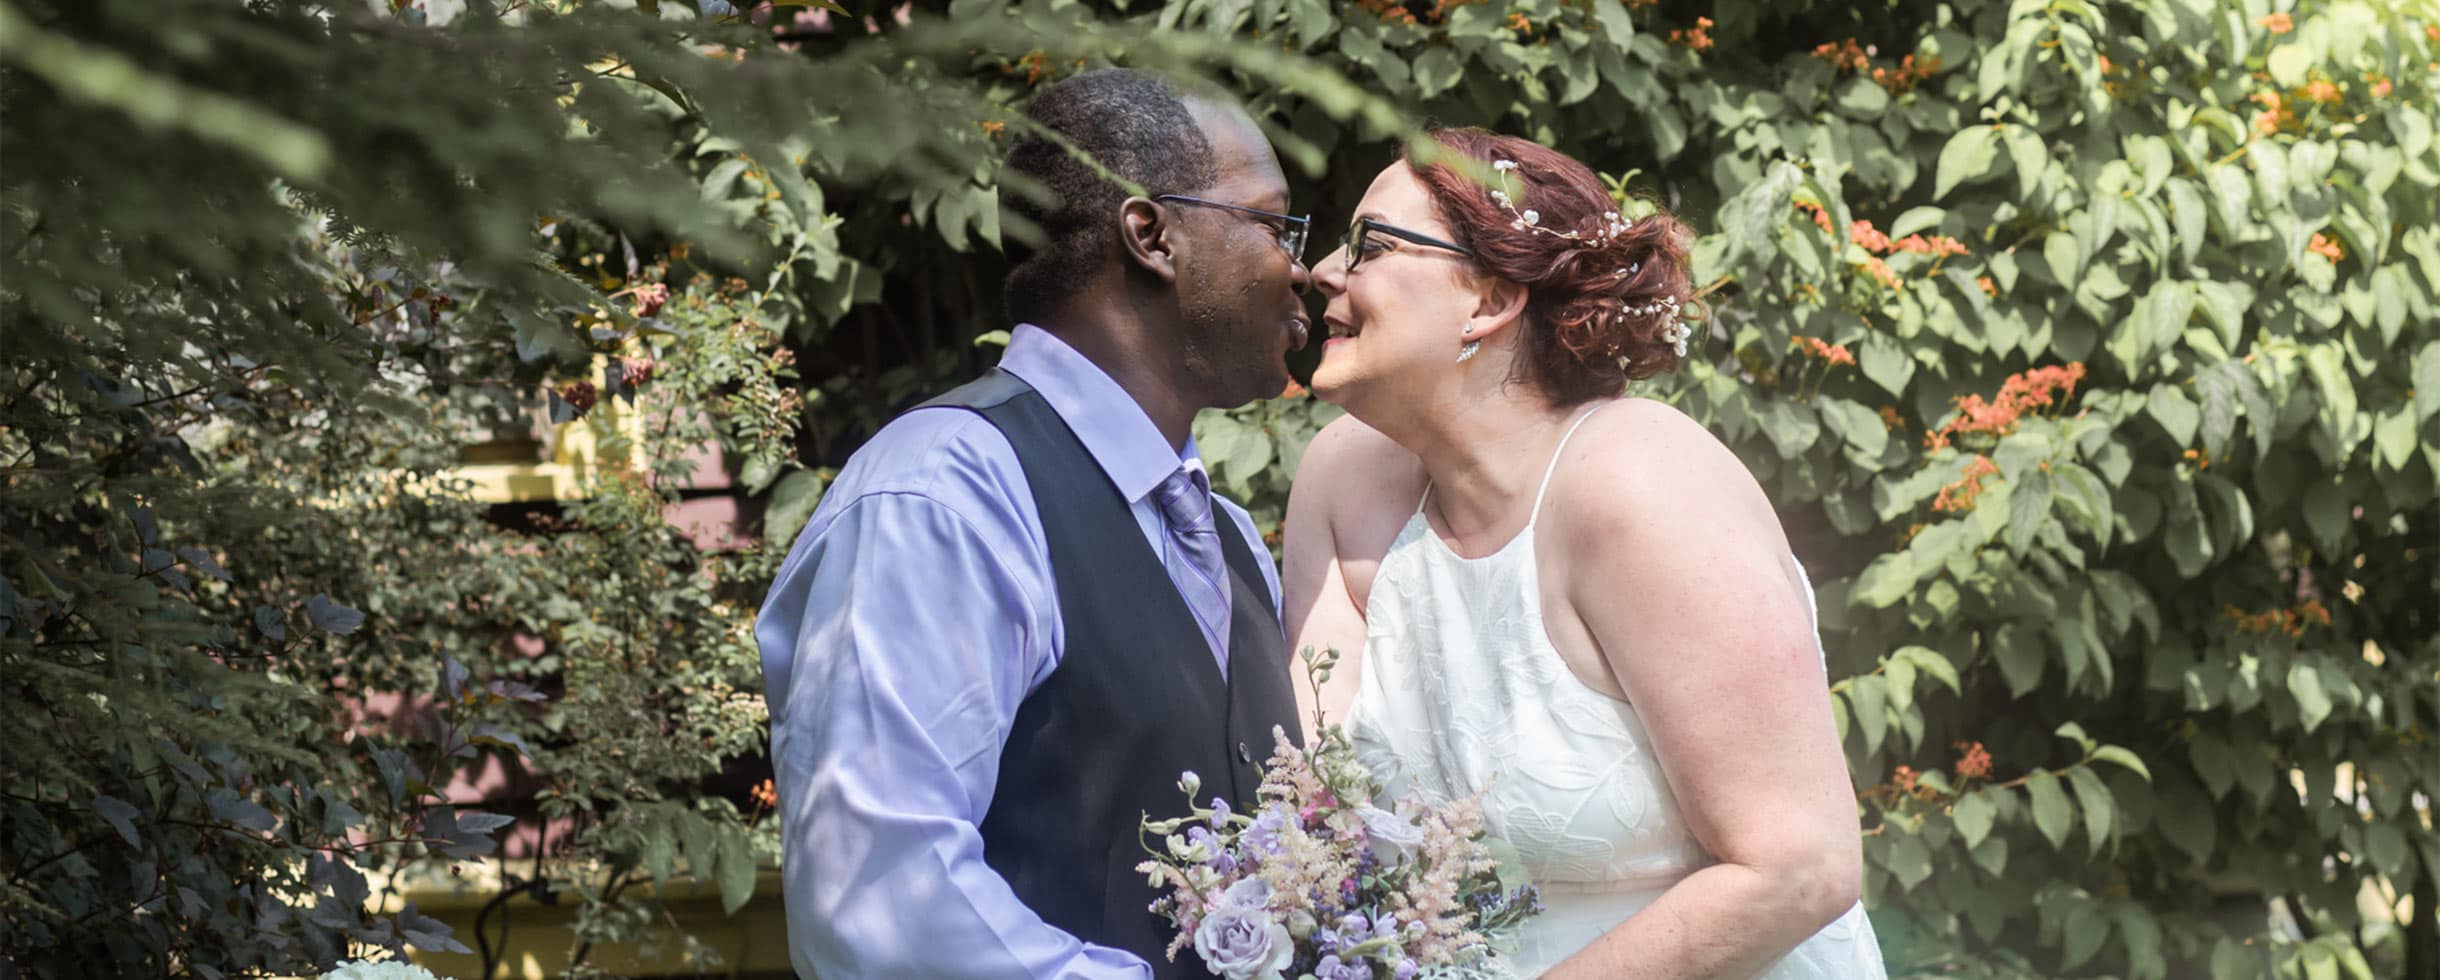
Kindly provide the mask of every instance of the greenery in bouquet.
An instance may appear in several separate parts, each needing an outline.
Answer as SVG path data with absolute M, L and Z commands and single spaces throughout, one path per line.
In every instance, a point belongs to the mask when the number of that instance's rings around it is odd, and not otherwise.
M 1498 856 L 1506 847 L 1487 832 L 1478 800 L 1471 798 L 1434 806 L 1416 800 L 1378 801 L 1379 787 L 1361 765 L 1343 728 L 1323 723 L 1317 711 L 1314 744 L 1300 748 L 1280 729 L 1251 813 L 1239 813 L 1221 796 L 1196 806 L 1201 779 L 1188 771 L 1178 784 L 1189 800 L 1188 816 L 1142 822 L 1153 857 L 1138 868 L 1171 892 L 1152 906 L 1179 928 L 1169 957 L 1190 946 L 1210 970 L 1230 980 L 1294 977 L 1330 980 L 1497 975 L 1496 949 L 1541 907 L 1535 889 Z M 1303 653 L 1309 679 L 1319 688 L 1338 658 L 1335 650 Z

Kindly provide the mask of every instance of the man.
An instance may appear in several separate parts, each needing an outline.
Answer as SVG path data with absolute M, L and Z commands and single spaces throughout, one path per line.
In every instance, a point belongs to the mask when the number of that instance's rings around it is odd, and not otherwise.
M 1180 772 L 1198 772 L 1205 794 L 1250 800 L 1277 726 L 1298 732 L 1278 612 L 1278 577 L 1245 511 L 1212 494 L 1188 432 L 1196 412 L 1276 394 L 1287 382 L 1283 356 L 1307 339 L 1302 219 L 1284 215 L 1287 187 L 1272 149 L 1243 109 L 1209 96 L 1185 97 L 1152 75 L 1113 69 L 1080 75 L 1040 92 L 1028 114 L 1146 192 L 1134 197 L 1045 139 L 1020 139 L 1007 166 L 1056 193 L 1053 205 L 1015 205 L 1048 236 L 1004 287 L 1015 329 L 998 370 L 894 421 L 858 452 L 831 487 L 775 583 L 757 624 L 771 706 L 791 953 L 798 972 L 825 977 L 1202 977 L 1192 953 L 1166 961 L 1170 929 L 1147 909 L 1157 895 L 1140 873 L 1139 819 L 1183 811 Z

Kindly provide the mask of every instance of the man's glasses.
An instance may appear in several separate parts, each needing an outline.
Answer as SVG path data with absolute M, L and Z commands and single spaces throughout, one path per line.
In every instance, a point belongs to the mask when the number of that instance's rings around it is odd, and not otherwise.
M 1370 234 L 1378 233 L 1416 244 L 1440 249 L 1471 257 L 1475 254 L 1464 246 L 1368 218 L 1359 218 L 1351 228 L 1343 247 L 1345 271 L 1352 274 L 1366 255 L 1387 248 L 1370 244 Z
M 1252 216 L 1276 223 L 1277 243 L 1285 250 L 1293 261 L 1302 263 L 1310 225 L 1310 217 L 1291 215 L 1177 194 L 1165 194 L 1154 197 L 1155 201 L 1172 201 L 1221 209 Z

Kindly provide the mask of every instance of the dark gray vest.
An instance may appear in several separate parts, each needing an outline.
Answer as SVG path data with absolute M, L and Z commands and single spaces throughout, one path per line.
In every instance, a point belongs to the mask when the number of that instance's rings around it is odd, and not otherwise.
M 1151 962 L 1158 978 L 1208 977 L 1190 949 L 1173 964 L 1164 955 L 1174 930 L 1147 908 L 1160 895 L 1134 867 L 1148 857 L 1138 822 L 1183 814 L 1186 801 L 1175 785 L 1185 770 L 1200 775 L 1203 799 L 1224 794 L 1241 813 L 1252 800 L 1278 725 L 1301 742 L 1285 644 L 1258 564 L 1234 521 L 1214 507 L 1234 597 L 1228 678 L 1224 682 L 1203 634 L 1114 484 L 1048 402 L 1016 376 L 996 370 L 925 405 L 972 409 L 997 427 L 1013 445 L 1040 515 L 1063 623 L 1064 644 L 1059 667 L 1021 704 L 1002 754 L 997 787 L 981 827 L 987 861 L 1035 913 L 1086 942 L 1129 950 Z

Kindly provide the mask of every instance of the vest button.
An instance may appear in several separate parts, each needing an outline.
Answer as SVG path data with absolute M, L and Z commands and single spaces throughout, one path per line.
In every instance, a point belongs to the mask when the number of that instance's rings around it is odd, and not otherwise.
M 1241 761 L 1250 764 L 1252 760 L 1251 752 L 1247 743 L 1241 740 L 1237 746 L 1237 753 Z

